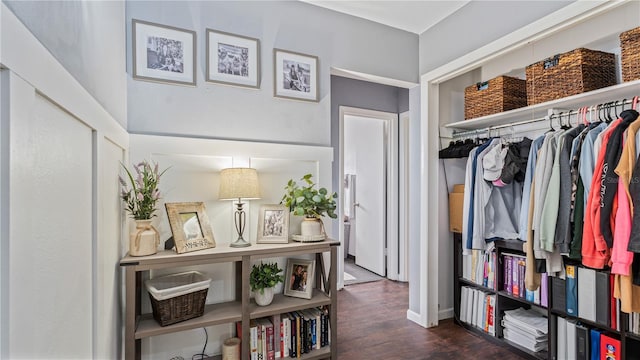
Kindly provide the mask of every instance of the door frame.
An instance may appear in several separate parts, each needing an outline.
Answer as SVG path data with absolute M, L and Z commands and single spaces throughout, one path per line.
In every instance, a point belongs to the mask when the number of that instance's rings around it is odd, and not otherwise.
M 339 183 L 343 184 L 344 174 L 344 116 L 348 115 L 373 118 L 387 121 L 387 149 L 386 170 L 387 174 L 386 227 L 387 254 L 386 258 L 387 278 L 395 280 L 402 278 L 407 278 L 407 274 L 400 274 L 401 264 L 407 260 L 400 262 L 400 249 L 399 226 L 400 221 L 399 200 L 399 166 L 398 161 L 399 157 L 398 138 L 398 114 L 346 106 L 339 106 Z M 339 234 L 344 234 L 344 207 L 341 201 L 339 208 Z M 344 188 L 341 184 L 339 188 L 339 199 L 344 199 Z M 344 255 L 339 260 L 341 264 L 340 268 L 344 270 Z M 339 287 L 343 287 L 343 276 L 339 276 Z M 344 241 L 340 246 L 343 252 L 349 250 L 344 248 Z M 394 242 L 388 242 L 395 236 L 399 241 Z M 396 191 L 387 191 L 390 189 L 396 189 Z

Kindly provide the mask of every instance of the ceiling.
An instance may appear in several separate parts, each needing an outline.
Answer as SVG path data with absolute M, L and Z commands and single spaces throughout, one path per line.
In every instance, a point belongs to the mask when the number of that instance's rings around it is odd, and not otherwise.
M 300 0 L 314 5 L 376 22 L 417 34 L 420 34 L 450 15 L 471 1 L 469 0 L 434 1 L 436 0 L 410 1 L 348 1 Z

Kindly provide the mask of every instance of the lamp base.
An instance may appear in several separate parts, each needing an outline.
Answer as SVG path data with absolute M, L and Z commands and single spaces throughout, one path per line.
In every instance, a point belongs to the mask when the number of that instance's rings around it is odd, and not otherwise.
M 231 243 L 230 244 L 229 246 L 232 247 L 247 247 L 252 245 L 250 244 L 252 243 L 248 242 L 241 237 L 238 238 L 238 239 Z

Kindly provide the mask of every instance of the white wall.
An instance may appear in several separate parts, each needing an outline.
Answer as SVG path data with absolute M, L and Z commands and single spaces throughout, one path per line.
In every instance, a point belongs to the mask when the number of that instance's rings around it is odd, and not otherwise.
M 128 64 L 128 99 L 129 131 L 136 133 L 171 134 L 230 139 L 239 139 L 321 145 L 331 145 L 331 122 L 330 69 L 334 67 L 417 83 L 418 53 L 418 36 L 413 34 L 297 1 L 254 1 L 176 2 L 154 1 L 128 1 L 126 5 Z M 132 18 L 194 30 L 197 34 L 197 87 L 187 87 L 138 81 L 131 78 L 131 22 Z M 205 27 L 261 39 L 261 65 L 262 81 L 258 90 L 212 84 L 204 81 L 205 61 Z M 320 103 L 301 102 L 273 97 L 273 47 L 319 56 Z
M 419 73 L 424 74 L 485 45 L 557 10 L 571 3 L 573 1 L 559 0 L 551 1 L 471 1 L 451 15 L 421 34 L 419 40 L 420 45 Z
M 0 142 L 2 174 L 0 190 L 2 236 L 0 240 L 2 273 L 0 279 L 0 358 L 46 358 L 50 357 L 111 359 L 121 357 L 121 319 L 118 288 L 120 283 L 118 262 L 121 256 L 121 207 L 117 197 L 117 175 L 128 145 L 128 134 L 114 118 L 37 39 L 4 4 L 0 4 L 0 62 L 4 66 L 1 72 L 0 115 L 2 134 Z M 117 80 L 100 84 L 123 96 L 127 89 L 119 88 Z M 109 19 L 117 23 L 118 17 Z
M 63 66 L 100 104 L 109 114 L 126 128 L 127 122 L 126 86 L 125 51 L 125 29 L 124 25 L 125 5 L 124 1 L 12 1 L 2 0 L 6 5 Z

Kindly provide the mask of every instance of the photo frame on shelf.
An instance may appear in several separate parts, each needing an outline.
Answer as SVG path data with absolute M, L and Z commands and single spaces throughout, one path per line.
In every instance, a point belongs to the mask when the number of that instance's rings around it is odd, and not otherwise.
M 318 79 L 318 57 L 316 56 L 293 52 L 280 49 L 274 49 L 274 96 L 284 98 L 315 102 L 319 102 Z
M 258 220 L 257 243 L 288 243 L 289 223 L 289 210 L 286 206 L 278 204 L 266 204 L 260 206 Z
M 215 247 L 216 245 L 211 226 L 205 210 L 204 202 L 191 202 L 189 203 L 166 203 L 165 206 L 174 240 L 176 252 L 179 254 L 194 251 Z
M 315 276 L 315 260 L 299 259 L 288 259 L 285 277 L 284 295 L 294 297 L 309 299 L 311 299 L 313 292 L 313 288 Z
M 259 39 L 244 36 L 210 29 L 206 29 L 206 81 L 208 82 L 253 88 L 259 88 L 260 80 L 260 43 Z
M 196 86 L 196 35 L 195 31 L 133 19 L 132 26 L 133 79 L 173 84 L 189 85 Z

